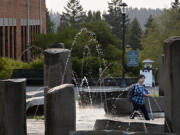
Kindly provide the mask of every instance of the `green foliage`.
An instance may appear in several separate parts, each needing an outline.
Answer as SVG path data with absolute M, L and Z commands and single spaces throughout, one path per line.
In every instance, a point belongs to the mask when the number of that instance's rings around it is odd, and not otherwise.
M 65 8 L 65 12 L 63 12 L 61 16 L 60 25 L 59 29 L 64 28 L 68 26 L 74 26 L 79 27 L 81 23 L 82 24 L 85 20 L 86 14 L 83 10 L 83 7 L 81 5 L 79 0 L 70 0 L 67 2 L 67 6 L 65 7 L 63 8 Z
M 154 98 L 158 98 L 160 96 L 157 94 L 152 94 L 153 99 Z
M 14 69 L 27 67 L 27 64 L 24 63 L 20 61 L 15 61 L 11 59 L 5 58 L 0 58 L 0 79 L 6 79 L 10 78 L 11 74 L 12 74 L 12 70 Z
M 122 69 L 121 71 L 122 66 L 120 62 L 120 60 L 118 61 L 112 61 L 111 65 L 109 67 L 106 72 L 105 72 L 103 76 L 106 77 L 118 77 L 122 76 Z
M 48 9 L 46 9 L 46 32 L 49 33 L 54 33 L 54 24 L 51 20 L 50 15 Z
M 53 44 L 57 42 L 57 35 L 56 34 L 48 33 L 50 34 L 42 35 L 38 35 L 37 34 L 36 39 L 37 40 L 33 41 L 33 45 L 34 45 L 41 48 L 41 49 L 45 50 L 48 46 Z
M 108 3 L 108 13 L 104 13 L 103 16 L 105 19 L 105 20 L 110 26 L 112 30 L 112 33 L 116 35 L 119 39 L 122 39 L 122 16 L 120 4 L 122 3 L 122 0 L 110 0 L 112 1 Z M 128 24 L 128 20 L 129 22 L 127 15 L 126 17 L 126 24 Z
M 113 45 L 110 44 L 108 45 L 107 46 L 104 50 L 104 57 L 105 59 L 110 61 L 113 60 L 119 60 L 120 63 L 121 57 L 121 50 L 118 49 Z
M 150 15 L 145 25 L 144 25 L 146 29 L 145 31 L 145 35 L 149 34 L 148 33 L 148 29 L 151 28 L 152 22 L 153 24 L 154 18 L 151 16 L 153 15 Z
M 172 8 L 174 9 L 178 9 L 180 7 L 180 3 L 179 0 L 174 0 L 176 1 L 172 3 Z
M 95 21 L 103 19 L 101 17 L 101 12 L 99 11 L 96 12 L 94 11 L 95 12 L 89 11 L 86 18 L 86 22 Z
M 157 60 L 159 56 L 163 53 L 163 48 L 164 40 L 172 36 L 179 36 L 180 34 L 180 14 L 179 10 L 173 9 L 169 10 L 164 10 L 163 14 L 155 19 L 156 20 L 152 21 L 151 25 L 148 29 L 148 34 L 143 36 L 142 41 L 143 46 L 143 50 L 141 52 L 141 56 L 140 54 L 141 60 L 147 59 L 151 59 L 156 62 L 154 63 L 157 68 Z
M 28 64 L 30 66 L 27 68 L 32 69 L 43 69 L 44 62 L 44 58 L 42 55 L 41 57 L 34 60 Z
M 141 40 L 142 32 L 141 27 L 137 19 L 135 18 L 129 26 L 127 43 L 131 45 L 132 49 L 136 50 L 137 49 L 141 49 Z
M 85 27 L 89 30 L 94 32 L 96 35 L 96 37 L 98 41 L 102 46 L 103 49 L 107 47 L 110 44 L 114 45 L 115 47 L 120 48 L 120 43 L 121 43 L 119 39 L 114 35 L 112 34 L 110 29 L 108 25 L 105 21 L 101 20 L 97 20 L 95 21 L 88 22 L 84 24 L 83 23 L 83 27 Z
M 43 65 L 44 59 L 43 57 L 33 60 L 32 62 L 28 64 L 29 63 L 20 62 L 22 61 L 17 61 L 12 59 L 6 58 L 2 57 L 4 58 L 0 58 L 0 79 L 9 79 L 11 77 L 12 73 L 13 70 L 16 69 L 43 69 Z

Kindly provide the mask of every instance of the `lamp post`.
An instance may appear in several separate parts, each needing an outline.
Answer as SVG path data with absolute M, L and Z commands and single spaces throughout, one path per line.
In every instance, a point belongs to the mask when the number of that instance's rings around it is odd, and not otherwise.
M 127 86 L 125 78 L 125 23 L 126 11 L 126 7 L 129 6 L 125 3 L 123 3 L 120 5 L 122 8 L 122 25 L 123 29 L 122 38 L 122 78 L 121 87 L 126 87 Z

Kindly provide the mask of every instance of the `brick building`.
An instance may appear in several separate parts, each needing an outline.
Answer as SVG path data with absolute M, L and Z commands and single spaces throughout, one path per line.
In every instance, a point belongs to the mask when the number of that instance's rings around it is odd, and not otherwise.
M 19 60 L 21 59 L 25 60 L 25 59 L 24 55 L 22 58 L 22 54 L 25 49 L 26 49 L 28 45 L 31 45 L 32 41 L 35 40 L 35 36 L 32 36 L 41 33 L 46 33 L 46 12 L 45 0 L 0 0 L 0 57 L 6 57 Z

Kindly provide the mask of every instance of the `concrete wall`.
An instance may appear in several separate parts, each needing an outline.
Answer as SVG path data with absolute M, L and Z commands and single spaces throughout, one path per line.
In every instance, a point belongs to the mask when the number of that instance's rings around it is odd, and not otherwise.
M 115 99 L 107 99 L 105 103 L 104 104 L 104 108 L 106 113 L 117 115 L 129 114 L 132 113 L 133 106 L 132 105 L 128 100 L 127 98 L 117 98 Z M 150 98 L 151 105 L 153 113 L 154 112 L 163 112 L 165 107 L 164 101 L 164 97 L 159 97 L 157 98 Z M 148 101 L 146 97 L 145 102 L 146 106 L 149 113 L 150 113 L 150 111 Z
M 164 62 L 164 55 L 160 55 L 162 56 L 159 56 L 158 63 L 158 69 L 159 67 L 158 71 L 158 75 L 159 89 L 159 94 L 160 96 L 164 96 L 164 90 L 163 85 L 164 87 L 163 82 L 167 79 L 165 78 L 164 69 L 164 65 L 165 67 Z
M 164 82 L 161 82 L 164 88 L 165 96 L 166 107 L 165 111 L 166 121 L 168 123 L 167 126 L 171 128 L 171 130 L 177 134 L 180 134 L 180 123 L 179 125 L 180 119 L 180 37 L 172 37 L 165 41 L 164 47 L 165 59 L 165 65 L 164 70 L 165 78 Z
M 12 80 L 6 80 L 0 81 L 0 135 L 26 135 L 26 100 L 25 91 L 26 87 L 25 84 L 25 79 L 16 79 Z
M 75 131 L 76 129 L 76 112 L 75 95 L 74 86 L 70 84 L 63 84 L 65 85 L 58 86 L 48 91 L 46 98 L 47 98 L 46 110 L 46 115 L 45 119 L 46 123 L 46 130 L 45 135 L 68 135 L 70 131 Z

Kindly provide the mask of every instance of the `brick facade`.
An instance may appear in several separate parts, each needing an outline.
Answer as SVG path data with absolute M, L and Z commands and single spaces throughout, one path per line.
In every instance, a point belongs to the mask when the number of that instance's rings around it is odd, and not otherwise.
M 27 14 L 28 0 L 0 0 L 0 57 L 6 57 L 19 60 L 26 60 L 27 56 L 26 52 L 22 57 L 23 50 L 24 51 L 27 47 L 28 42 L 27 38 L 28 40 Z M 45 0 L 29 0 L 29 18 L 30 44 L 35 38 L 33 35 L 41 33 L 44 34 L 46 33 L 46 9 Z M 40 12 L 41 14 L 43 16 L 40 16 Z

